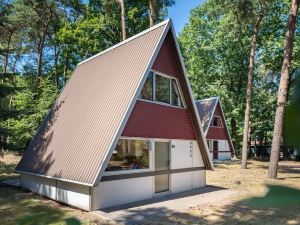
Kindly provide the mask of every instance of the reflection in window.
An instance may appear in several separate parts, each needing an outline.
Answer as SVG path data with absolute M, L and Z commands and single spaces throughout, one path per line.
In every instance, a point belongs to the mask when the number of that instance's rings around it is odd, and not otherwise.
M 182 103 L 180 96 L 179 90 L 175 80 L 173 78 L 172 81 L 172 90 L 171 94 L 172 92 L 171 103 L 172 105 L 181 107 L 183 106 Z
M 207 140 L 208 147 L 211 152 L 213 150 L 212 145 L 212 141 L 211 140 Z
M 106 171 L 118 171 L 127 170 L 144 169 L 148 169 L 149 167 L 149 141 L 141 140 L 136 140 L 120 139 L 114 151 L 110 160 L 107 168 Z
M 155 100 L 161 102 L 170 104 L 170 79 L 167 77 L 156 75 L 156 85 Z
M 143 99 L 151 101 L 164 103 L 179 107 L 184 107 L 183 104 L 180 93 L 180 90 L 175 79 L 167 76 L 164 76 L 150 72 L 140 94 L 140 98 Z
M 152 101 L 153 99 L 153 74 L 154 73 L 150 72 L 146 80 L 141 92 L 140 98 Z

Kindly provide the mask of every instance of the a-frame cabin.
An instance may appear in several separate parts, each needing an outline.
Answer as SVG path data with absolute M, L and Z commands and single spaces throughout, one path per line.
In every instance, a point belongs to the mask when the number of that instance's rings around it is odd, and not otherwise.
M 199 115 L 207 141 L 212 159 L 217 160 L 230 160 L 234 153 L 234 147 L 232 143 L 231 137 L 227 126 L 224 113 L 222 107 L 221 102 L 219 97 L 213 97 L 208 99 L 200 100 L 196 101 L 196 104 Z
M 69 81 L 47 116 L 17 167 L 17 171 L 21 172 L 21 185 L 30 190 L 55 200 L 87 210 L 95 210 L 150 198 L 162 194 L 175 193 L 205 186 L 206 182 L 206 171 L 213 168 L 195 104 L 179 50 L 171 20 L 167 20 L 78 64 Z

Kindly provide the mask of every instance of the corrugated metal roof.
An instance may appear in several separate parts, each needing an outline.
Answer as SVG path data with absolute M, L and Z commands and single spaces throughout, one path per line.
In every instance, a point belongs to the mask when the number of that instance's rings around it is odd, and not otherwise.
M 16 169 L 21 172 L 33 174 L 93 186 L 98 184 L 111 154 L 120 136 L 137 99 L 148 72 L 152 66 L 163 41 L 171 26 L 171 21 L 167 20 L 125 41 L 78 64 L 72 76 L 32 141 Z M 204 141 L 204 137 L 200 137 Z
M 110 146 L 134 96 L 155 50 L 168 23 L 164 22 L 154 28 L 149 30 L 138 36 L 126 41 L 78 65 L 69 81 L 54 106 L 50 111 L 32 142 L 24 153 L 23 157 L 16 170 L 74 181 L 87 184 L 93 184 L 99 172 L 99 168 L 105 157 Z
M 214 113 L 215 109 L 217 103 L 219 98 L 218 97 L 214 97 L 212 98 L 201 100 L 196 101 L 196 106 L 199 114 L 203 129 L 203 130 L 206 135 L 210 124 L 211 119 Z

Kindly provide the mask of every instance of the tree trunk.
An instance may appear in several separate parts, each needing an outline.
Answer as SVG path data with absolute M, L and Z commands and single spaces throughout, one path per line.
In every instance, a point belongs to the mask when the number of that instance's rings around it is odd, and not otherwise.
M 38 92 L 39 86 L 39 80 L 41 76 L 42 72 L 42 67 L 43 53 L 44 45 L 46 37 L 48 30 L 49 25 L 53 15 L 53 11 L 52 7 L 54 7 L 54 0 L 49 9 L 50 13 L 49 17 L 46 23 L 45 24 L 42 36 L 41 37 L 38 44 L 38 60 L 37 64 L 36 79 L 36 84 L 35 82 L 36 88 L 36 92 Z
M 287 30 L 285 44 L 284 55 L 282 67 L 281 72 L 281 77 L 279 87 L 277 104 L 274 127 L 272 144 L 269 170 L 268 174 L 268 178 L 275 179 L 277 178 L 277 174 L 279 157 L 280 151 L 282 134 L 283 122 L 284 111 L 287 98 L 287 92 L 289 79 L 293 48 L 293 42 L 296 23 L 297 14 L 300 0 L 292 0 L 287 26 Z
M 232 136 L 236 141 L 237 131 L 237 123 L 235 119 L 233 118 L 232 117 L 230 122 L 231 124 Z M 237 152 L 236 152 L 238 148 L 237 149 L 237 144 L 235 140 L 233 143 L 233 144 L 235 151 L 234 153 L 237 158 L 238 158 L 238 156 Z
M 259 147 L 260 151 L 260 155 L 261 161 L 263 161 L 265 157 L 265 152 L 263 148 L 264 133 L 264 131 L 261 135 L 260 139 L 260 143 Z
M 56 44 L 54 47 L 54 77 L 55 81 L 56 89 L 59 90 L 59 86 L 58 73 L 58 57 L 59 53 Z
M 11 81 L 13 85 L 15 81 L 14 77 L 16 69 L 16 66 L 20 56 L 20 53 L 17 53 L 15 57 L 15 58 L 12 68 L 12 72 Z
M 44 41 L 44 37 L 43 35 L 42 39 L 38 45 L 38 54 L 37 69 L 36 73 L 35 88 L 35 89 L 37 93 L 39 88 L 39 83 L 42 71 L 42 63 L 43 53 Z
M 120 5 L 121 11 L 121 16 L 122 32 L 122 41 L 126 40 L 126 20 L 125 11 L 125 7 L 124 0 L 118 0 Z
M 149 15 L 150 27 L 154 26 L 157 23 L 158 19 L 158 0 L 149 0 Z
M 4 79 L 6 75 L 7 71 L 8 62 L 10 47 L 11 42 L 13 33 L 15 31 L 11 31 L 8 37 L 7 44 L 7 46 L 5 50 L 5 54 L 3 60 L 3 67 L 2 78 L 1 82 L 4 83 Z
M 68 67 L 68 52 L 66 52 L 64 66 L 63 70 L 63 74 L 64 86 L 66 83 L 66 79 Z
M 260 13 L 258 17 L 254 27 L 251 46 L 249 62 L 248 75 L 248 79 L 246 95 L 246 105 L 244 123 L 243 143 L 242 154 L 242 163 L 241 168 L 246 170 L 247 166 L 247 160 L 249 145 L 249 128 L 250 118 L 251 98 L 252 88 L 253 82 L 253 78 L 254 62 L 256 47 L 258 31 L 261 22 L 264 15 L 264 0 L 260 0 Z

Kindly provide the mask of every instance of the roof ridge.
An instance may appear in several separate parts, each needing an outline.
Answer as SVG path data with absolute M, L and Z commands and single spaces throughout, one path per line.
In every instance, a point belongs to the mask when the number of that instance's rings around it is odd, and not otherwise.
M 149 28 L 127 39 L 104 50 L 82 61 L 77 64 L 77 66 L 78 66 L 87 62 L 110 51 L 120 46 L 137 38 L 144 35 L 145 34 L 162 26 L 169 23 L 171 20 L 170 18 L 166 20 L 161 22 L 161 23 L 156 24 L 156 25 Z

